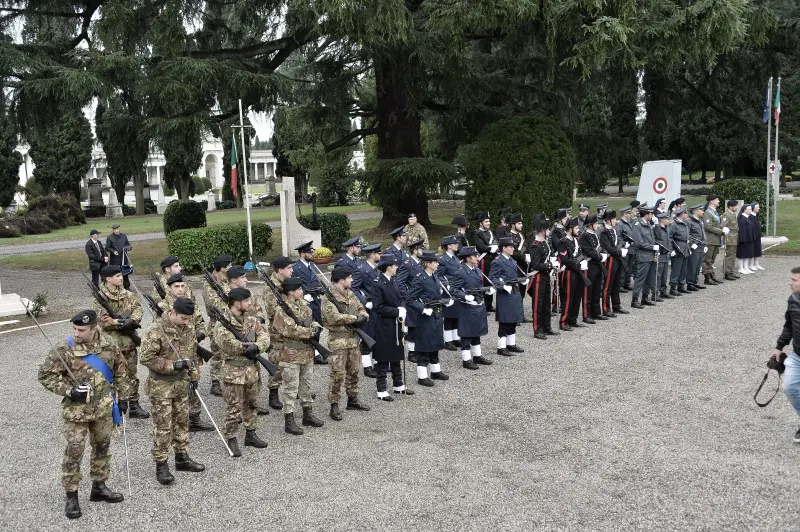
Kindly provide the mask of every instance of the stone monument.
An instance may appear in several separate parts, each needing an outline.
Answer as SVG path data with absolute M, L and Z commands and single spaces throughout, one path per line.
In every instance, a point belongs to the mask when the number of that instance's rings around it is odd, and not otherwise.
M 21 300 L 19 296 L 15 293 L 9 294 L 2 294 L 2 290 L 0 287 L 0 317 L 23 315 L 27 314 L 26 304 L 30 305 L 30 301 L 25 299 Z
M 89 179 L 87 183 L 88 185 L 88 207 L 104 207 L 102 179 Z M 113 190 L 111 192 L 113 195 Z
M 216 191 L 212 189 L 212 190 L 208 191 L 207 196 L 207 203 L 208 201 L 207 211 L 210 212 L 216 211 L 216 204 L 217 196 Z
M 308 229 L 302 226 L 297 219 L 295 212 L 296 211 L 294 176 L 283 176 L 280 206 L 282 235 L 282 249 L 283 255 L 292 258 L 299 257 L 294 248 L 305 242 L 312 241 L 315 248 L 321 246 L 321 231 Z
M 118 218 L 123 217 L 123 213 L 122 206 L 117 200 L 115 191 L 112 187 L 109 191 L 108 199 L 109 198 L 108 204 L 106 207 L 106 218 Z

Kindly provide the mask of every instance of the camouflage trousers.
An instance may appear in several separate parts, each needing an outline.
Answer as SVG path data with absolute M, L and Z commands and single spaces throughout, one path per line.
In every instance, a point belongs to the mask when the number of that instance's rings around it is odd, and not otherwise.
M 122 351 L 125 361 L 126 368 L 129 381 L 129 401 L 133 402 L 139 400 L 139 386 L 140 382 L 137 377 L 138 363 L 138 352 L 135 346 L 130 349 L 126 349 Z
M 190 415 L 199 414 L 201 413 L 202 408 L 200 400 L 190 384 L 188 391 L 188 411 Z
M 155 462 L 167 461 L 171 444 L 175 453 L 187 453 L 189 441 L 188 420 L 188 395 L 174 398 L 156 399 L 151 397 L 151 410 L 153 422 L 153 442 L 152 455 Z
M 298 399 L 302 407 L 306 407 L 311 406 L 312 402 L 311 392 L 314 366 L 313 359 L 305 364 L 281 362 L 279 364 L 282 370 L 282 376 L 284 388 L 283 405 L 283 415 L 296 413 Z
M 257 414 L 256 405 L 260 391 L 260 380 L 250 384 L 237 384 L 225 383 L 223 394 L 226 404 L 225 429 L 225 434 L 226 438 L 231 438 L 236 437 L 238 430 L 239 416 L 241 415 L 244 425 L 247 430 L 255 430 L 257 427 Z
M 268 356 L 269 360 L 273 363 L 280 366 L 279 367 L 274 376 L 269 376 L 267 386 L 268 389 L 279 389 L 283 381 L 282 374 L 283 373 L 279 362 L 278 353 L 280 350 L 280 345 L 273 343 L 272 348 Z
M 111 436 L 114 428 L 111 416 L 105 416 L 87 423 L 65 421 L 63 434 L 67 442 L 62 465 L 62 485 L 66 492 L 77 491 L 82 478 L 80 467 L 84 453 L 86 437 L 89 436 L 91 451 L 90 477 L 92 481 L 106 481 L 109 475 L 111 455 L 109 451 Z
M 330 385 L 328 397 L 330 404 L 337 403 L 341 400 L 341 389 L 343 382 L 348 397 L 356 397 L 358 394 L 358 384 L 361 368 L 362 366 L 360 348 L 352 348 L 350 349 L 338 349 L 334 350 L 328 359 L 330 370 Z
M 212 358 L 209 360 L 210 372 L 210 376 L 212 381 L 221 381 L 222 379 L 221 375 L 222 371 L 223 361 L 219 353 L 219 349 L 217 345 L 212 342 L 211 345 L 211 350 L 214 354 Z

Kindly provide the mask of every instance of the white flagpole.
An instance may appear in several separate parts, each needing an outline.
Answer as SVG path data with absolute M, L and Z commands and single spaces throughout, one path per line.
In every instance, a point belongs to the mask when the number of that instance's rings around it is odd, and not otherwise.
M 772 218 L 773 226 L 773 236 L 777 236 L 777 197 L 779 190 L 779 178 L 773 189 L 773 214 Z M 776 162 L 776 172 L 779 176 L 780 168 L 780 159 L 778 147 L 779 145 L 779 132 L 780 116 L 776 124 L 776 131 L 774 155 Z M 781 78 L 779 75 L 777 85 L 777 91 L 780 92 Z
M 768 85 L 768 96 L 767 100 L 768 108 L 767 112 L 768 122 L 767 163 L 766 197 L 766 234 L 769 235 L 770 225 L 770 209 L 771 211 L 770 194 L 771 180 L 772 178 L 770 170 L 771 160 L 771 136 L 772 114 L 772 92 L 773 78 L 771 75 Z
M 248 178 L 248 168 L 249 164 L 247 160 L 243 117 L 242 102 L 239 98 L 239 109 L 241 133 L 242 156 L 242 160 L 244 180 L 244 189 L 248 239 L 249 251 L 249 258 L 252 263 L 253 260 L 253 245 L 251 221 L 250 210 L 250 198 Z

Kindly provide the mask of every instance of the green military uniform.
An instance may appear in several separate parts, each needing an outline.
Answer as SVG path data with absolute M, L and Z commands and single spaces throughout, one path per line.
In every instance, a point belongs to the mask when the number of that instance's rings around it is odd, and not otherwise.
M 736 255 L 738 243 L 738 219 L 736 213 L 726 209 L 722 215 L 720 223 L 722 227 L 726 227 L 730 230 L 725 236 L 725 245 L 724 274 L 727 276 L 737 276 L 738 272 L 736 266 Z
M 713 275 L 713 266 L 719 252 L 722 242 L 723 233 L 720 216 L 713 209 L 709 209 L 704 212 L 703 221 L 706 234 L 707 246 L 708 250 L 704 253 L 702 272 L 704 276 Z
M 425 249 L 429 249 L 429 241 L 428 236 L 426 230 L 422 224 L 418 223 L 411 225 L 405 225 L 405 231 L 408 235 L 408 242 L 411 243 L 423 240 L 423 245 Z
M 222 373 L 222 359 L 219 353 L 219 349 L 212 336 L 211 341 L 211 351 L 215 354 L 209 362 L 211 381 L 220 381 Z M 210 283 L 206 282 L 204 286 L 204 292 L 203 292 L 206 309 L 215 307 L 221 310 L 227 309 L 227 304 L 221 299 Z M 228 292 L 230 289 L 227 278 L 221 281 L 217 280 L 224 293 Z
M 159 276 L 159 283 L 162 289 L 168 294 L 169 292 L 167 281 L 169 276 L 162 272 Z M 187 283 L 186 288 L 186 294 L 184 297 L 194 300 L 195 298 L 193 293 L 191 289 Z M 155 286 L 152 292 L 151 291 L 151 296 L 158 302 L 161 298 Z
M 129 381 L 129 401 L 138 403 L 139 397 L 139 381 L 137 377 L 138 363 L 137 350 L 136 346 L 131 338 L 121 333 L 118 325 L 105 325 L 102 320 L 109 315 L 95 302 L 95 309 L 98 315 L 98 323 L 102 329 L 121 350 L 126 362 Z M 125 315 L 139 324 L 142 319 L 142 312 L 141 303 L 137 295 L 121 287 L 117 288 L 103 282 L 99 291 L 105 296 L 113 310 L 120 315 Z
M 90 475 L 93 482 L 105 482 L 109 476 L 111 455 L 109 449 L 113 428 L 111 391 L 121 400 L 128 398 L 127 364 L 118 344 L 97 328 L 94 340 L 89 344 L 80 344 L 73 341 L 72 348 L 66 340 L 57 345 L 49 354 L 39 369 L 38 380 L 46 389 L 64 398 L 62 402 L 63 434 L 67 443 L 62 464 L 62 485 L 67 493 L 77 491 L 82 478 L 80 470 L 87 434 L 90 439 L 91 450 Z M 89 402 L 75 402 L 70 399 L 70 391 L 74 384 L 69 376 L 67 366 L 77 380 L 89 384 L 93 391 Z M 81 359 L 91 353 L 95 354 L 104 361 L 113 372 L 113 384 L 109 384 L 101 373 Z
M 263 300 L 260 305 L 264 310 L 266 319 L 269 324 L 269 331 L 272 344 L 272 349 L 269 354 L 269 360 L 279 366 L 279 355 L 281 343 L 281 338 L 275 327 L 274 321 L 276 310 L 279 306 L 276 298 L 272 290 L 267 287 L 263 292 Z M 267 385 L 268 389 L 277 391 L 282 383 L 282 371 L 279 369 L 274 375 L 269 377 Z M 269 275 L 271 280 L 279 291 L 283 283 L 274 272 Z
M 326 296 L 323 300 L 322 309 L 323 324 L 329 331 L 328 346 L 332 352 L 328 359 L 331 377 L 328 398 L 331 404 L 338 403 L 341 398 L 341 387 L 343 382 L 348 398 L 355 399 L 358 395 L 358 382 L 361 369 L 360 354 L 360 337 L 346 325 L 354 324 L 360 315 L 368 318 L 368 313 L 352 291 L 348 290 L 343 296 L 336 286 L 332 286 L 330 291 L 346 312 L 340 313 L 335 306 Z
M 276 358 L 282 370 L 282 378 L 284 386 L 283 414 L 287 415 L 296 413 L 298 398 L 303 409 L 310 408 L 312 404 L 311 392 L 314 366 L 313 361 L 314 349 L 308 340 L 312 339 L 314 328 L 320 325 L 313 321 L 311 309 L 303 299 L 291 302 L 286 299 L 287 304 L 296 317 L 300 320 L 302 324 L 298 324 L 288 316 L 279 305 L 276 309 L 270 332 L 275 344 L 280 344 L 279 348 L 274 346 L 272 351 L 278 351 Z M 309 324 L 304 327 L 303 323 Z

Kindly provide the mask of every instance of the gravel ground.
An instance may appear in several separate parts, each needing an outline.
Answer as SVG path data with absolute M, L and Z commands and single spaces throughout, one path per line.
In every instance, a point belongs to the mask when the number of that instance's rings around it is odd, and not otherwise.
M 260 418 L 260 433 L 271 445 L 263 452 L 244 447 L 242 459 L 229 459 L 215 432 L 192 435 L 191 455 L 208 466 L 204 474 L 177 473 L 173 487 L 157 485 L 150 455 L 150 420 L 131 420 L 128 429 L 133 496 L 117 506 L 88 502 L 89 480 L 85 478 L 80 492 L 84 517 L 71 523 L 63 515 L 63 495 L 59 482 L 62 445 L 58 399 L 36 384 L 36 370 L 48 346 L 35 330 L 3 335 L 0 362 L 5 379 L 0 395 L 0 446 L 4 451 L 0 466 L 0 522 L 9 530 L 82 530 L 107 526 L 116 530 L 292 528 L 302 530 L 412 529 L 417 530 L 555 529 L 655 530 L 797 529 L 800 524 L 790 497 L 800 489 L 800 479 L 790 476 L 800 467 L 800 448 L 791 441 L 798 419 L 782 394 L 767 409 L 757 409 L 751 398 L 781 326 L 793 258 L 768 258 L 764 272 L 542 342 L 534 340 L 528 324 L 517 336 L 527 353 L 472 372 L 461 369 L 457 353 L 443 352 L 443 366 L 452 379 L 427 390 L 413 384 L 417 394 L 388 404 L 375 400 L 373 380 L 362 381 L 362 395 L 374 410 L 366 413 L 345 411 L 342 423 L 328 419 L 324 390 L 329 370 L 316 368 L 317 413 L 327 424 L 300 437 L 285 435 L 277 413 Z M 125 488 L 122 437 L 113 440 L 112 487 Z M 200 389 L 218 421 L 223 418 L 223 401 L 209 395 L 206 375 Z M 47 328 L 54 340 L 70 334 L 65 323 Z M 494 352 L 496 327 L 492 321 L 485 351 Z M 2 285 L 17 289 L 28 280 L 13 276 Z M 72 277 L 41 280 L 71 286 Z

